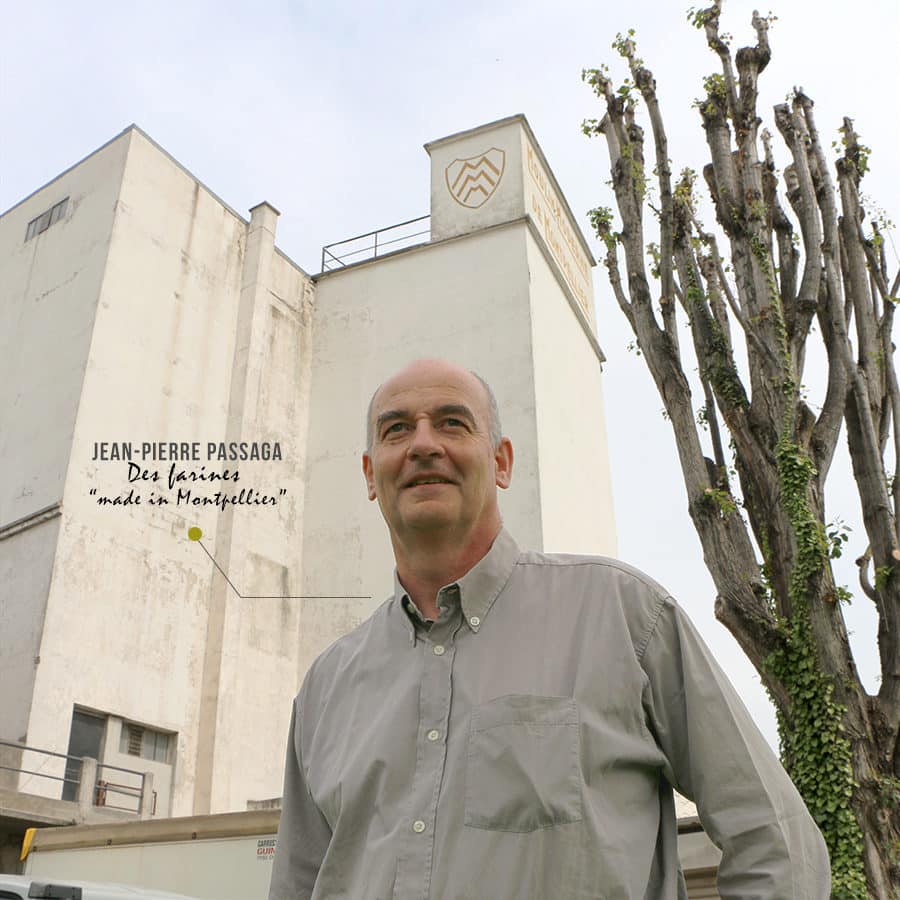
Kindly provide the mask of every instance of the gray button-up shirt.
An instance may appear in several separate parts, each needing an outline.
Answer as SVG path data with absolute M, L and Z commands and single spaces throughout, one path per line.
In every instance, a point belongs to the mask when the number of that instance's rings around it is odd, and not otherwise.
M 281 818 L 269 900 L 556 900 L 610 898 L 657 900 L 686 896 L 678 863 L 673 787 L 696 802 L 703 826 L 723 852 L 718 885 L 723 898 L 785 898 L 821 900 L 829 895 L 829 864 L 824 843 L 794 787 L 688 619 L 666 592 L 639 571 L 605 558 L 521 553 L 504 530 L 486 556 L 459 581 L 440 590 L 438 620 L 425 623 L 397 581 L 394 595 L 363 624 L 334 644 L 311 667 L 293 707 Z

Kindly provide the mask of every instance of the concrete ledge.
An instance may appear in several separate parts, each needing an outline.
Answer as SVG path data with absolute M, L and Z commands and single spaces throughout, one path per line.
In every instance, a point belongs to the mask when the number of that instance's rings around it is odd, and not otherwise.
M 23 830 L 28 827 L 44 827 L 75 826 L 88 823 L 103 827 L 115 823 L 131 823 L 137 820 L 135 813 L 101 807 L 92 807 L 84 810 L 77 801 L 68 801 L 44 797 L 6 788 L 0 788 L 0 827 L 9 830 Z
M 27 827 L 41 825 L 70 825 L 79 822 L 78 806 L 76 802 L 53 799 L 25 793 L 7 788 L 0 788 L 0 820 L 19 823 Z

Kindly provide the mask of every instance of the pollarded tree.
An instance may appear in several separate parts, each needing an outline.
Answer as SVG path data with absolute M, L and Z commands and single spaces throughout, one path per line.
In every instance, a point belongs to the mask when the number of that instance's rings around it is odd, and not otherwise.
M 711 160 L 702 170 L 718 223 L 718 236 L 701 225 L 695 204 L 695 174 L 687 169 L 674 181 L 653 75 L 637 55 L 632 35 L 613 44 L 630 67 L 630 79 L 617 91 L 605 68 L 583 73 L 605 106 L 603 119 L 585 121 L 584 131 L 606 137 L 620 229 L 607 208 L 592 211 L 592 223 L 606 249 L 605 262 L 614 294 L 632 329 L 671 420 L 693 520 L 718 594 L 715 611 L 752 661 L 776 707 L 783 761 L 826 838 L 832 860 L 834 898 L 895 898 L 900 887 L 900 743 L 900 480 L 887 472 L 885 454 L 900 461 L 900 402 L 891 335 L 900 275 L 890 282 L 879 226 L 867 223 L 859 189 L 869 153 L 845 118 L 842 153 L 832 177 L 814 120 L 812 100 L 799 91 L 774 110 L 774 121 L 791 157 L 779 190 L 769 135 L 757 114 L 757 80 L 769 61 L 768 19 L 753 15 L 756 43 L 733 54 L 719 29 L 720 1 L 690 16 L 720 60 L 721 72 L 705 79 L 706 96 L 698 104 Z M 849 644 L 841 607 L 850 594 L 836 585 L 831 562 L 842 540 L 825 525 L 825 484 L 844 423 L 868 544 L 858 563 L 861 590 L 877 609 L 881 681 L 876 695 L 862 685 Z M 817 414 L 804 399 L 803 369 L 815 320 L 827 360 L 827 386 Z M 709 437 L 702 440 L 680 343 L 689 333 L 699 370 L 701 419 Z M 652 139 L 653 164 L 645 164 L 645 134 L 634 118 L 637 94 L 643 99 Z M 648 182 L 652 177 L 659 200 L 648 202 Z M 729 434 L 734 466 L 728 456 L 722 428 Z M 657 241 L 644 243 L 651 228 L 659 232 Z

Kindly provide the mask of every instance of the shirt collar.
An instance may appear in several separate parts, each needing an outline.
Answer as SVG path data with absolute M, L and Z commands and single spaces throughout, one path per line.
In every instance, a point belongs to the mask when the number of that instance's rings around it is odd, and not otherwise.
M 519 548 L 504 527 L 498 534 L 486 555 L 458 580 L 441 588 L 441 593 L 454 586 L 458 589 L 463 616 L 470 630 L 475 633 L 479 631 L 499 594 L 508 581 L 519 556 Z M 394 602 L 397 609 L 403 611 L 403 618 L 414 644 L 416 636 L 414 617 L 420 621 L 424 621 L 402 585 L 395 568 L 394 573 Z

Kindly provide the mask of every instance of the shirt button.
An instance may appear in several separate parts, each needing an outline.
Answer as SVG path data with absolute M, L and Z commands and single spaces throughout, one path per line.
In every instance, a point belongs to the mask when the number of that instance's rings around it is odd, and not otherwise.
M 413 824 L 412 828 L 415 833 L 420 834 L 425 831 L 426 827 L 425 822 L 421 820 L 416 820 Z
M 432 742 L 437 741 L 440 736 L 439 730 L 433 729 L 427 733 L 427 739 Z
M 477 628 L 481 623 L 481 619 L 477 616 L 472 616 L 469 620 L 470 625 L 474 628 Z
M 445 653 L 445 646 L 438 644 L 433 647 L 433 651 L 435 655 L 440 656 Z

